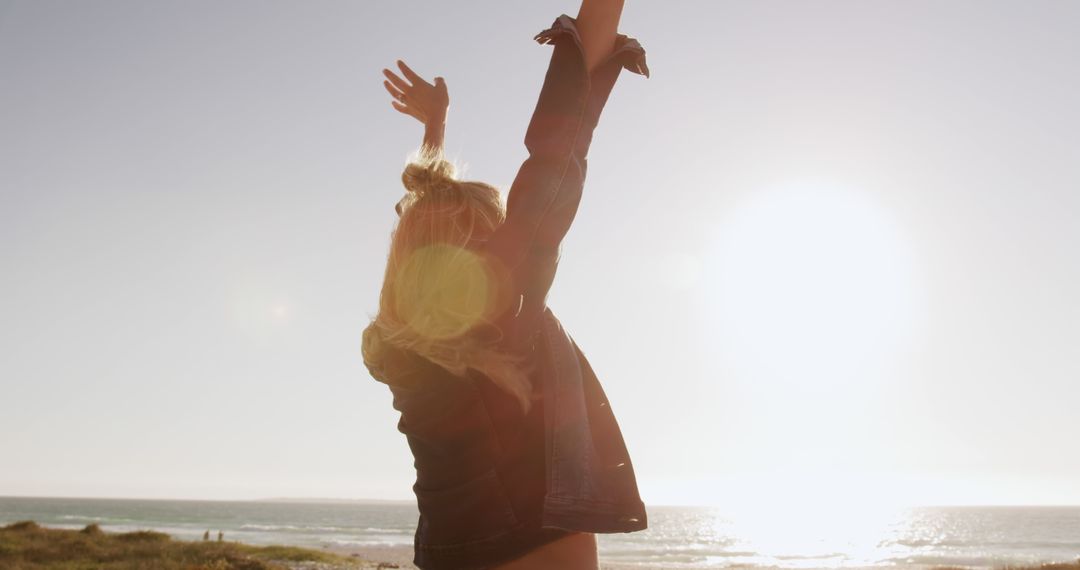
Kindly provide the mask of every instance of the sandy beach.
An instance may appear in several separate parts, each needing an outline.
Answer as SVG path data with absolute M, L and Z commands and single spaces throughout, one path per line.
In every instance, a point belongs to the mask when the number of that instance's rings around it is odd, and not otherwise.
M 336 554 L 353 557 L 372 562 L 377 565 L 381 564 L 385 566 L 389 564 L 396 565 L 388 567 L 414 570 L 418 568 L 412 563 L 413 555 L 413 548 L 406 546 L 370 546 L 356 547 L 336 546 L 332 547 L 328 546 L 323 550 Z

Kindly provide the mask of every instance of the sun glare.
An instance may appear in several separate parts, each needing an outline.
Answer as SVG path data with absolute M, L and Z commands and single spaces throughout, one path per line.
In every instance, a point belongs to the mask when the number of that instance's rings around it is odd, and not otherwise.
M 738 542 L 730 546 L 730 550 L 756 554 L 738 562 L 768 566 L 807 567 L 869 565 L 886 556 L 880 540 L 891 535 L 894 528 L 907 522 L 908 508 L 899 497 L 883 491 L 896 485 L 892 478 L 845 472 L 841 469 L 807 470 L 793 464 L 788 469 L 741 478 L 739 496 L 730 498 L 715 512 L 713 535 L 739 537 Z
M 766 390 L 779 384 L 794 389 L 871 389 L 871 378 L 879 377 L 915 338 L 920 324 L 922 305 L 916 265 L 909 240 L 887 211 L 865 195 L 833 185 L 792 184 L 759 192 L 720 221 L 705 270 L 711 313 L 708 321 L 726 357 L 738 372 L 737 380 Z
M 916 270 L 909 240 L 885 210 L 860 193 L 831 186 L 806 184 L 780 187 L 757 194 L 720 223 L 710 266 L 715 319 L 740 367 L 758 377 L 763 375 L 795 382 L 805 382 L 812 373 L 814 382 L 836 382 L 874 368 L 892 358 L 912 339 L 918 324 L 920 307 Z
M 702 272 L 708 310 L 703 321 L 725 375 L 714 379 L 718 397 L 738 402 L 730 408 L 745 429 L 725 442 L 727 470 L 775 474 L 774 480 L 750 479 L 755 489 L 747 494 L 748 508 L 761 508 L 761 501 L 774 499 L 787 510 L 813 499 L 835 512 L 839 505 L 880 507 L 891 498 L 889 492 L 861 479 L 844 479 L 858 473 L 875 473 L 889 464 L 889 453 L 876 438 L 872 420 L 888 409 L 891 391 L 902 382 L 905 353 L 920 336 L 925 302 L 912 244 L 900 224 L 868 194 L 832 185 L 791 184 L 759 191 L 719 220 Z

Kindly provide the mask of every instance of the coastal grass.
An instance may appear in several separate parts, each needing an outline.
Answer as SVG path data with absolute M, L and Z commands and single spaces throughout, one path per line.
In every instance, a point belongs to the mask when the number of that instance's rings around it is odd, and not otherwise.
M 148 530 L 119 533 L 104 532 L 96 523 L 79 530 L 42 527 L 33 521 L 22 521 L 0 527 L 0 568 L 15 570 L 288 570 L 300 568 L 316 570 L 354 569 L 370 567 L 359 560 L 316 550 L 287 546 L 256 546 L 230 541 L 190 541 L 176 540 L 164 533 Z

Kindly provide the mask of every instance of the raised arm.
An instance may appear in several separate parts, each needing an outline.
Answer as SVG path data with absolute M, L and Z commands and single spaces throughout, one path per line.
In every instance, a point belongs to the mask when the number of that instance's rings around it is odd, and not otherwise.
M 511 277 L 511 298 L 522 298 L 517 314 L 503 320 L 504 331 L 509 327 L 516 349 L 528 343 L 545 306 L 545 300 L 556 270 L 561 242 L 576 215 L 587 171 L 587 157 L 595 129 L 610 93 L 623 68 L 648 77 L 644 48 L 634 39 L 614 32 L 619 14 L 602 10 L 603 6 L 621 8 L 621 3 L 610 0 L 586 0 L 582 6 L 583 15 L 592 14 L 589 39 L 582 35 L 575 19 L 565 14 L 560 15 L 551 26 L 533 38 L 541 44 L 552 43 L 554 48 L 538 101 L 526 132 L 525 143 L 529 155 L 519 169 L 508 194 L 506 220 L 489 239 L 488 251 Z M 606 43 L 605 32 L 614 34 L 613 44 L 604 51 L 585 51 L 586 43 L 597 45 Z M 591 57 L 597 60 L 591 71 L 587 60 Z
M 576 18 L 577 28 L 580 34 L 587 67 L 590 73 L 611 54 L 615 47 L 618 27 L 624 4 L 624 0 L 583 0 Z

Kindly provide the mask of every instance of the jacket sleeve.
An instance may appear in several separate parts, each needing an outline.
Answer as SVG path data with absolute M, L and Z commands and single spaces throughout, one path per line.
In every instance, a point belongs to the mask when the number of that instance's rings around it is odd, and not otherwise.
M 488 241 L 488 250 L 506 276 L 514 316 L 511 335 L 530 335 L 536 331 L 557 266 L 560 245 L 576 215 L 587 171 L 587 157 L 593 134 L 610 93 L 622 69 L 649 77 L 644 50 L 636 39 L 618 33 L 612 53 L 589 74 L 587 70 L 581 39 L 574 19 L 562 13 L 551 26 L 533 38 L 541 44 L 553 43 L 554 47 L 539 98 L 525 135 L 525 144 L 529 155 L 519 169 L 508 193 L 506 219 Z

